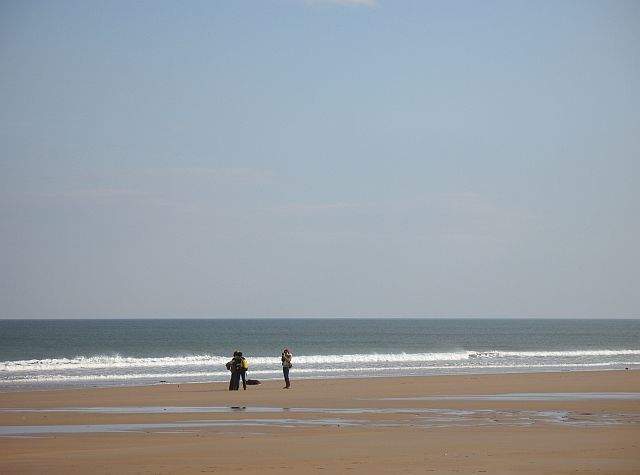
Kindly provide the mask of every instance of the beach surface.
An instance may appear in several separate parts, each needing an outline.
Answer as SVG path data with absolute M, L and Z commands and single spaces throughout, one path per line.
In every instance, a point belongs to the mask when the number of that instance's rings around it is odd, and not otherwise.
M 80 473 L 103 474 L 260 474 L 283 473 L 309 474 L 336 473 L 364 474 L 441 473 L 474 474 L 640 474 L 640 371 L 616 371 L 504 374 L 316 380 L 296 381 L 292 372 L 292 389 L 283 391 L 281 381 L 266 381 L 245 391 L 229 392 L 225 383 L 150 386 L 0 393 L 0 474 L 61 474 Z

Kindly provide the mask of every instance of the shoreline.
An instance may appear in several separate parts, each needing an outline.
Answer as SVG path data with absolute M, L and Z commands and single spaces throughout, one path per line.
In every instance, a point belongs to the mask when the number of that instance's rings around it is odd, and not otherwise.
M 296 386 L 305 386 L 319 384 L 325 384 L 356 383 L 360 384 L 379 381 L 387 383 L 400 380 L 404 386 L 411 381 L 427 382 L 432 381 L 450 381 L 454 387 L 461 389 L 456 382 L 463 381 L 482 380 L 486 381 L 515 379 L 520 380 L 531 378 L 535 379 L 549 377 L 556 378 L 562 376 L 575 376 L 579 379 L 583 379 L 588 376 L 598 376 L 593 381 L 597 381 L 609 375 L 634 374 L 630 379 L 640 379 L 640 369 L 610 369 L 546 371 L 481 372 L 473 373 L 415 375 L 379 376 L 341 376 L 302 378 L 291 377 Z M 102 392 L 102 391 L 117 392 L 123 391 L 135 393 L 142 391 L 151 391 L 155 388 L 192 388 L 211 387 L 214 392 L 224 390 L 231 394 L 235 392 L 227 390 L 228 380 L 224 381 L 186 382 L 161 382 L 145 384 L 125 385 L 105 385 L 77 386 L 58 388 L 26 389 L 12 390 L 0 390 L 0 408 L 3 401 L 10 399 L 12 395 L 19 395 L 23 396 L 27 394 L 40 395 L 48 393 Z M 249 392 L 257 391 L 266 386 L 280 385 L 283 381 L 282 377 L 262 380 L 260 384 L 248 387 Z M 243 393 L 242 389 L 236 393 Z
M 459 377 L 472 376 L 526 374 L 533 375 L 537 374 L 598 373 L 603 373 L 625 371 L 640 371 L 636 364 L 630 364 L 622 367 L 604 369 L 600 367 L 592 369 L 558 369 L 554 367 L 548 370 L 537 368 L 526 370 L 503 371 L 500 367 L 490 371 L 482 371 L 464 370 L 457 372 L 447 372 L 426 374 L 374 375 L 340 375 L 336 376 L 298 377 L 297 381 L 357 380 L 364 379 L 407 378 Z M 190 381 L 186 382 L 166 381 L 161 381 L 145 383 L 119 384 L 104 384 L 76 385 L 72 384 L 56 386 L 56 385 L 47 386 L 43 383 L 41 388 L 20 387 L 0 388 L 0 394 L 9 393 L 20 393 L 98 389 L 114 389 L 141 388 L 151 386 L 215 384 L 228 384 L 228 380 Z M 282 381 L 282 375 L 258 380 L 262 382 Z M 38 386 L 38 383 L 33 383 L 33 386 Z
M 545 474 L 583 473 L 634 474 L 640 470 L 640 371 L 605 371 L 449 375 L 293 380 L 291 390 L 282 390 L 282 381 L 266 381 L 245 391 L 227 391 L 227 383 L 164 384 L 139 386 L 0 393 L 0 473 L 120 473 L 194 474 L 203 472 L 256 474 L 289 473 L 348 473 L 364 474 L 403 473 L 511 473 Z

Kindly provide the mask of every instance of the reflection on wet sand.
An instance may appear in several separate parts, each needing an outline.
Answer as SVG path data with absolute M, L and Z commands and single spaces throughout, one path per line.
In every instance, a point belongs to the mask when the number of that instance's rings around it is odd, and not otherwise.
M 552 424 L 594 426 L 640 424 L 640 413 L 589 413 L 573 411 L 544 411 L 492 409 L 391 408 L 292 408 L 235 406 L 229 407 L 218 406 L 204 407 L 121 406 L 117 407 L 81 407 L 38 409 L 22 408 L 0 408 L 0 412 L 49 414 L 54 413 L 114 414 L 229 414 L 233 413 L 252 414 L 288 414 L 286 418 L 209 419 L 148 423 L 98 424 L 76 425 L 38 425 L 0 426 L 0 437 L 11 438 L 60 434 L 130 432 L 185 433 L 200 431 L 209 432 L 231 427 L 284 427 L 288 428 L 322 426 L 357 427 L 410 427 L 417 428 L 502 426 L 524 426 L 540 424 Z M 513 394 L 482 396 L 460 396 L 450 398 L 458 400 L 536 400 L 564 400 L 570 397 L 590 397 L 605 398 L 605 393 L 588 395 L 563 393 L 535 394 Z M 639 393 L 607 393 L 608 398 L 637 399 Z M 442 400 L 446 397 L 424 398 L 388 398 L 375 400 Z M 341 415 L 363 416 L 370 415 L 383 415 L 388 417 L 372 419 L 360 418 L 345 418 Z M 310 414 L 320 414 L 334 417 L 306 418 Z M 296 419 L 295 414 L 305 416 Z

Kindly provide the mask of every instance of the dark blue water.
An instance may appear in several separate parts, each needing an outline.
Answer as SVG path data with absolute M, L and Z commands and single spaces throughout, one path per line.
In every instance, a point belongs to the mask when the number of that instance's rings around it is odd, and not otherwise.
M 279 377 L 279 354 L 286 345 L 294 354 L 294 374 L 298 377 L 337 377 L 471 372 L 522 371 L 587 369 L 615 369 L 640 366 L 640 320 L 434 319 L 249 319 L 199 320 L 176 319 L 168 320 L 0 320 L 0 390 L 20 388 L 120 384 L 146 384 L 161 381 L 221 381 L 227 378 L 224 363 L 235 349 L 240 349 L 251 361 L 250 372 L 256 377 L 266 379 Z

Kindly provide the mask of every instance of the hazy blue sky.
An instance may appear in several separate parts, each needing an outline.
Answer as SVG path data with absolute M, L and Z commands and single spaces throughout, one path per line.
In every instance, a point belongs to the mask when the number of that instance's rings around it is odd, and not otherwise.
M 640 317 L 640 1 L 404 1 L 400 0 L 58 1 L 0 0 L 0 317 L 471 316 L 598 317 Z

